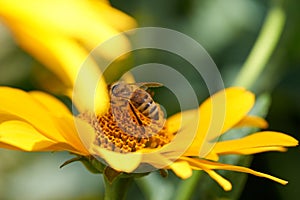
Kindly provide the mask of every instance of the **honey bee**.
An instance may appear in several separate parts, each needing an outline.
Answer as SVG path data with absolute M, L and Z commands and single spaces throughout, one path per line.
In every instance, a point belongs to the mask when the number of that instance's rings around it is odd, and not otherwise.
M 160 131 L 163 126 L 165 121 L 164 116 L 159 104 L 155 103 L 147 89 L 151 87 L 160 87 L 163 85 L 155 82 L 127 83 L 121 81 L 115 83 L 110 86 L 111 108 L 115 119 L 119 122 L 118 124 L 124 131 L 140 135 L 151 135 L 156 133 Z

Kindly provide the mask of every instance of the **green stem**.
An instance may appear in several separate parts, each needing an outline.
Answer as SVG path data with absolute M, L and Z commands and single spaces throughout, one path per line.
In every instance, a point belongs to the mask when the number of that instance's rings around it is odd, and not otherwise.
M 193 194 L 196 187 L 200 179 L 202 172 L 203 171 L 194 171 L 192 176 L 188 179 L 180 183 L 179 187 L 177 190 L 176 195 L 174 195 L 175 199 L 176 200 L 187 200 L 191 199 L 192 195 Z
M 117 178 L 112 181 L 113 182 L 109 181 L 104 175 L 105 191 L 105 193 L 104 200 L 121 200 L 125 199 L 127 192 L 129 187 L 132 182 L 133 178 Z
M 285 22 L 286 17 L 280 2 L 279 3 L 276 1 L 269 11 L 262 28 L 257 40 L 247 59 L 246 60 L 233 85 L 247 87 L 245 88 L 250 88 L 255 82 L 262 71 L 266 65 L 276 46 L 282 33 Z

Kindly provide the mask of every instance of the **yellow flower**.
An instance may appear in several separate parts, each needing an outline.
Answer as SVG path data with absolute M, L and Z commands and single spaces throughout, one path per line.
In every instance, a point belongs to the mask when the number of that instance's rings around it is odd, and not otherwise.
M 16 41 L 19 45 L 47 67 L 59 77 L 65 86 L 65 93 L 71 97 L 76 78 L 79 71 L 83 63 L 86 59 L 90 51 L 102 43 L 120 32 L 136 27 L 135 20 L 118 10 L 110 6 L 108 1 L 104 0 L 38 0 L 29 0 L 25 1 L 21 0 L 0 0 L 0 23 L 3 22 L 11 31 Z M 119 49 L 126 48 L 130 48 L 126 37 L 118 36 L 118 45 L 106 51 L 96 52 L 108 58 L 118 55 Z M 94 68 L 89 75 L 91 77 L 99 77 L 98 67 L 92 62 L 90 68 Z M 108 95 L 99 89 L 98 92 L 99 96 L 108 101 Z M 95 108 L 100 110 L 102 108 Z
M 82 86 L 74 103 L 81 113 L 74 117 L 64 104 L 52 96 L 45 93 L 36 91 L 28 92 L 7 87 L 0 87 L 0 147 L 14 150 L 31 151 L 67 151 L 84 156 L 94 156 L 104 161 L 114 170 L 124 172 L 138 172 L 143 163 L 158 168 L 172 169 L 180 177 L 185 179 L 191 176 L 193 170 L 204 170 L 226 190 L 231 190 L 231 184 L 214 171 L 219 169 L 236 171 L 248 173 L 268 178 L 283 184 L 288 182 L 272 176 L 254 171 L 244 167 L 230 165 L 217 162 L 220 156 L 228 154 L 240 154 L 245 155 L 268 151 L 286 151 L 285 147 L 296 146 L 298 141 L 287 135 L 277 132 L 258 132 L 239 139 L 210 143 L 218 136 L 235 127 L 248 126 L 264 128 L 268 125 L 262 118 L 247 115 L 254 103 L 254 95 L 242 88 L 229 88 L 214 95 L 203 103 L 198 109 L 182 112 L 168 118 L 163 128 L 158 134 L 152 135 L 145 139 L 135 138 L 115 131 L 119 130 L 109 108 L 109 94 L 105 81 L 101 79 L 95 94 L 96 109 L 92 110 L 83 92 L 90 87 L 85 81 L 89 79 L 98 80 L 101 74 L 96 63 L 89 59 L 87 74 L 88 79 L 84 79 L 79 83 L 76 79 L 82 64 L 91 50 L 120 31 L 135 27 L 135 21 L 121 12 L 111 7 L 107 1 L 81 0 L 43 0 L 39 1 L 33 0 L 0 0 L 0 19 L 10 28 L 18 44 L 60 77 L 69 90 L 69 96 L 74 88 L 78 89 L 74 84 Z M 121 37 L 116 48 L 97 53 L 111 58 L 118 54 L 118 49 L 130 47 L 126 37 Z M 224 115 L 219 114 L 220 110 L 216 110 L 216 105 L 225 108 Z M 106 130 L 104 138 L 98 133 Z M 96 115 L 90 114 L 86 110 L 95 111 Z M 192 133 L 196 131 L 195 138 Z
M 268 151 L 286 151 L 285 147 L 296 146 L 298 141 L 284 133 L 266 131 L 256 133 L 239 139 L 217 142 L 208 154 L 201 156 L 203 145 L 203 139 L 209 130 L 212 116 L 219 112 L 211 110 L 213 101 L 221 103 L 223 102 L 226 108 L 225 112 L 224 125 L 219 133 L 224 133 L 231 128 L 249 125 L 264 128 L 268 125 L 262 118 L 247 115 L 254 103 L 254 95 L 242 88 L 235 87 L 226 89 L 215 94 L 200 105 L 199 109 L 182 112 L 168 118 L 164 130 L 157 136 L 152 136 L 142 148 L 136 146 L 136 150 L 132 150 L 127 153 L 120 153 L 120 151 L 111 151 L 109 145 L 126 142 L 127 146 L 135 148 L 136 143 L 129 144 L 128 137 L 121 141 L 116 139 L 112 128 L 107 130 L 110 138 L 104 142 L 105 147 L 95 143 L 98 134 L 97 129 L 102 120 L 108 119 L 107 123 L 112 123 L 111 119 L 105 115 L 98 116 L 95 121 L 83 117 L 86 113 L 81 113 L 73 122 L 73 117 L 69 110 L 59 101 L 50 95 L 40 92 L 25 92 L 21 90 L 7 87 L 0 87 L 0 123 L 0 147 L 10 149 L 28 151 L 68 151 L 85 156 L 92 155 L 103 159 L 109 166 L 117 171 L 133 172 L 143 163 L 147 163 L 157 168 L 164 168 L 173 170 L 180 177 L 185 179 L 191 176 L 193 170 L 204 170 L 226 190 L 231 190 L 231 183 L 214 171 L 220 169 L 249 173 L 276 181 L 282 184 L 287 184 L 284 180 L 240 166 L 234 166 L 217 162 L 219 156 L 230 154 L 240 154 L 245 155 Z M 195 120 L 188 118 L 194 116 L 194 112 L 200 115 L 196 136 L 193 140 L 191 145 L 186 149 L 182 144 L 182 136 L 193 130 L 184 127 L 194 127 Z M 179 135 L 179 140 L 175 138 Z

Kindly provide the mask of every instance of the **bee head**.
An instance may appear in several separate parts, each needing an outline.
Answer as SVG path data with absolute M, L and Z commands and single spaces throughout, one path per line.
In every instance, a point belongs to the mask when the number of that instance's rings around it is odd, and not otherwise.
M 117 83 L 113 83 L 110 87 L 110 95 L 113 97 L 119 97 L 128 98 L 131 94 L 132 92 L 130 87 L 127 86 L 129 85 L 124 82 L 115 82 Z

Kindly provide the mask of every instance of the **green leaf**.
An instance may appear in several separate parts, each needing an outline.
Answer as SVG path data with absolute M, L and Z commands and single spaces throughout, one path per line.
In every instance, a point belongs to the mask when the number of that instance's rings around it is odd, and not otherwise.
M 80 161 L 91 173 L 103 173 L 103 171 L 105 167 L 105 165 L 98 161 L 98 160 L 91 156 L 86 157 L 78 155 L 76 155 L 76 157 L 70 159 L 64 162 L 60 167 L 61 168 L 74 162 Z
M 121 173 L 121 172 L 116 171 L 113 169 L 109 167 L 107 167 L 104 169 L 104 173 L 103 174 L 111 185 L 113 181 L 120 177 Z

